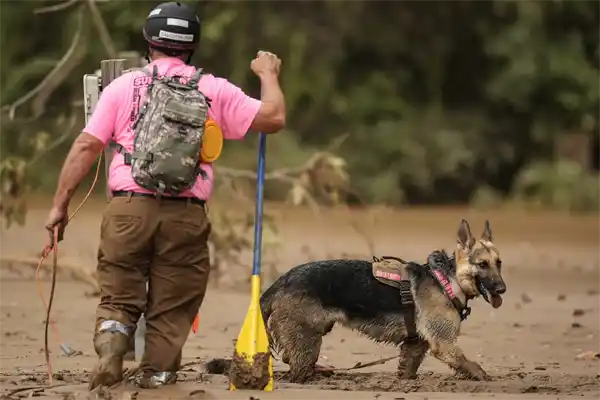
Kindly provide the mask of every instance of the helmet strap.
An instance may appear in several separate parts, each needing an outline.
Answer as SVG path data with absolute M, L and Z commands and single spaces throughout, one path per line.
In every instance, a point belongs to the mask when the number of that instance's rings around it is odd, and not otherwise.
M 188 64 L 188 66 L 191 62 L 191 60 L 194 54 L 194 51 L 190 51 L 189 55 L 186 61 L 185 60 L 185 64 Z

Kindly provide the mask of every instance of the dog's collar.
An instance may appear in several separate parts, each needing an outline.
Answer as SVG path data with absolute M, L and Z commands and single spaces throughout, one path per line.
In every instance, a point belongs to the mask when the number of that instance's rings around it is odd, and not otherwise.
M 448 277 L 446 273 L 439 268 L 429 265 L 429 268 L 434 278 L 438 283 L 459 314 L 462 322 L 471 314 L 471 307 L 468 306 L 468 298 L 462 291 L 458 285 L 453 285 L 454 281 Z M 464 302 L 460 300 L 461 294 L 464 298 Z

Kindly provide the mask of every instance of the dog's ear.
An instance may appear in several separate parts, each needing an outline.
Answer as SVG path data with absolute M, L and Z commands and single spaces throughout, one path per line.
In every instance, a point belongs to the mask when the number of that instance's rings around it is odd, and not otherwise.
M 487 219 L 485 222 L 484 230 L 482 234 L 481 239 L 490 242 L 492 242 L 492 233 L 489 221 Z
M 462 219 L 458 230 L 457 237 L 457 241 L 460 246 L 464 249 L 470 249 L 475 244 L 475 240 L 471 233 L 470 227 L 468 223 L 465 219 Z

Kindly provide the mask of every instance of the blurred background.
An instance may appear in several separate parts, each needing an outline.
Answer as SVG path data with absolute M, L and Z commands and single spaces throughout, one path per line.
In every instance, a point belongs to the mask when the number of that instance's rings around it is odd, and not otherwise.
M 192 63 L 227 79 L 259 98 L 260 84 L 248 67 L 259 48 L 275 52 L 283 61 L 281 80 L 288 107 L 288 129 L 269 138 L 267 164 L 270 173 L 265 197 L 286 210 L 291 207 L 331 216 L 347 205 L 356 212 L 381 208 L 406 212 L 428 206 L 430 210 L 478 210 L 497 213 L 501 210 L 542 211 L 570 217 L 591 214 L 595 222 L 599 203 L 599 1 L 236 1 L 188 1 L 202 18 L 202 39 Z M 48 207 L 64 156 L 84 124 L 82 75 L 97 71 L 102 59 L 123 58 L 136 65 L 146 50 L 141 31 L 146 15 L 159 1 L 57 1 L 3 1 L 1 10 L 2 50 L 0 81 L 2 110 L 1 162 L 3 226 L 26 223 L 27 210 Z M 211 204 L 218 233 L 212 240 L 239 247 L 250 247 L 257 141 L 252 133 L 243 141 L 226 143 L 222 157 L 215 163 L 217 191 Z M 219 206 L 232 201 L 245 204 L 244 212 L 219 212 Z M 95 195 L 101 205 L 104 198 L 103 168 Z M 268 218 L 277 218 L 276 205 L 269 208 Z M 93 176 L 93 172 L 80 190 L 84 194 Z M 279 237 L 273 221 L 273 242 Z

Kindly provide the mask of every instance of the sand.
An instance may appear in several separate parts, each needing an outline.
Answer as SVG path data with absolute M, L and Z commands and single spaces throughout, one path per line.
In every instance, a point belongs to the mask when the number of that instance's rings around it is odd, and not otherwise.
M 202 307 L 199 332 L 190 336 L 183 352 L 185 367 L 180 371 L 176 385 L 153 390 L 143 390 L 122 384 L 111 393 L 87 393 L 87 381 L 96 357 L 91 342 L 97 297 L 89 296 L 89 286 L 63 275 L 59 280 L 52 314 L 64 340 L 81 354 L 70 357 L 62 355 L 56 341 L 51 337 L 54 383 L 63 386 L 32 393 L 40 399 L 92 399 L 101 398 L 124 399 L 337 399 L 539 399 L 600 398 L 599 322 L 599 228 L 597 216 L 577 217 L 553 213 L 513 212 L 479 212 L 463 209 L 420 209 L 356 211 L 332 210 L 315 216 L 308 211 L 268 205 L 266 209 L 277 211 L 283 245 L 279 252 L 278 273 L 309 259 L 338 257 L 345 254 L 369 258 L 369 248 L 363 237 L 352 228 L 352 223 L 373 239 L 377 255 L 392 255 L 421 260 L 434 248 L 453 249 L 460 217 L 467 217 L 475 234 L 480 234 L 486 217 L 490 219 L 495 240 L 503 259 L 503 272 L 508 288 L 502 307 L 495 310 L 483 301 L 473 302 L 473 312 L 463 326 L 459 344 L 468 357 L 478 362 L 494 379 L 489 382 L 466 381 L 455 378 L 449 368 L 430 356 L 426 357 L 417 380 L 405 381 L 395 379 L 395 361 L 363 369 L 317 377 L 305 385 L 289 384 L 285 378 L 286 365 L 275 360 L 276 388 L 272 393 L 243 391 L 229 392 L 226 375 L 206 374 L 203 363 L 215 357 L 229 357 L 249 303 L 250 285 L 233 288 L 211 288 Z M 0 393 L 48 383 L 43 351 L 45 312 L 35 288 L 31 267 L 5 260 L 17 258 L 35 258 L 45 240 L 43 223 L 47 210 L 40 206 L 29 214 L 26 226 L 2 230 L 0 282 Z M 324 340 L 319 364 L 342 368 L 391 356 L 398 352 L 393 347 L 374 343 L 345 328 L 336 327 Z M 60 261 L 92 271 L 99 233 L 101 201 L 88 205 L 69 226 L 60 247 Z M 247 273 L 250 269 L 251 257 L 247 254 L 248 271 L 231 271 L 227 273 Z M 47 294 L 49 280 L 46 276 L 42 282 Z M 32 390 L 13 395 L 29 397 Z

